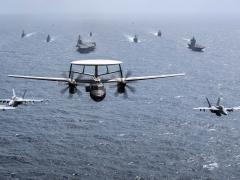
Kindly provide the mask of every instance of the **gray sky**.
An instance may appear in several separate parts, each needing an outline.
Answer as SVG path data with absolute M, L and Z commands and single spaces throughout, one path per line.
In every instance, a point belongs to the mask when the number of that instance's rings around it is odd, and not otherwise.
M 0 0 L 0 13 L 5 14 L 60 14 L 84 14 L 88 15 L 105 14 L 113 14 L 143 15 L 152 14 L 179 15 L 186 15 L 190 14 L 199 15 L 211 15 L 216 16 L 227 15 L 229 16 L 240 15 L 240 0 Z

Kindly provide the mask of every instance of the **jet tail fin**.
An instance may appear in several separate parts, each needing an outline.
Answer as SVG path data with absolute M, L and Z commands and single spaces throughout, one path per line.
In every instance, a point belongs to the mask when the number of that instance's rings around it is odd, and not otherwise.
M 206 96 L 206 99 L 208 103 L 209 107 L 211 107 L 211 104 L 208 98 Z
M 13 96 L 16 97 L 16 94 L 14 88 L 13 90 L 12 88 Z
M 22 96 L 23 100 L 26 94 L 27 90 L 25 90 Z
M 219 97 L 217 101 L 216 107 L 217 106 L 221 105 L 220 104 L 221 98 Z

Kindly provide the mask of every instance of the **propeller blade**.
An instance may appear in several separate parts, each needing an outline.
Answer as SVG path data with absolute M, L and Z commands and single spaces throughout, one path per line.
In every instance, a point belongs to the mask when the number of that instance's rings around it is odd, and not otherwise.
M 77 82 L 81 82 L 81 81 L 83 77 L 82 73 L 81 75 L 80 73 L 75 80 Z
M 127 99 L 128 98 L 128 94 L 126 90 L 125 89 L 124 96 L 123 95 L 124 99 Z
M 117 86 L 117 84 L 110 84 L 109 87 L 112 88 L 116 88 Z
M 66 87 L 60 91 L 61 94 L 65 94 L 66 92 L 69 88 L 69 86 Z
M 135 87 L 131 86 L 127 84 L 126 83 L 126 87 L 133 93 L 137 92 L 136 91 Z
M 136 91 L 134 87 L 127 84 L 128 83 L 130 82 L 126 82 L 125 79 L 129 77 L 129 75 L 130 77 L 132 73 L 131 71 L 127 71 L 126 75 L 120 80 L 122 81 L 120 81 L 115 85 L 111 87 L 113 87 L 117 88 L 117 89 L 114 95 L 117 96 L 118 94 L 122 94 L 123 92 L 123 96 L 125 99 L 128 98 L 128 94 L 127 90 L 129 89 L 133 94 Z
M 67 78 L 69 78 L 69 76 L 67 72 L 63 72 L 62 75 L 62 77 Z
M 116 98 L 119 94 L 118 90 L 116 90 L 114 94 L 114 95 Z
M 72 99 L 73 98 L 73 94 L 69 93 L 68 98 L 68 99 Z
M 78 95 L 78 96 L 82 95 L 82 92 L 78 89 L 76 87 L 76 91 Z
M 127 71 L 126 76 L 125 74 L 125 78 L 127 78 L 131 76 L 132 72 L 131 71 Z

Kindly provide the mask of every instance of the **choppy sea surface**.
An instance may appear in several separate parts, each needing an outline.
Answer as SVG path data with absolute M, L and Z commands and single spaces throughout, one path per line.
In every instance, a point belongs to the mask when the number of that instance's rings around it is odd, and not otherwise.
M 0 21 L 0 98 L 8 98 L 12 96 L 11 88 L 15 88 L 17 95 L 21 96 L 27 88 L 26 98 L 42 98 L 49 99 L 47 103 L 19 106 L 16 110 L 0 111 L 0 179 L 139 179 L 215 179 L 240 179 L 240 112 L 234 112 L 226 116 L 219 117 L 207 112 L 194 111 L 192 107 L 206 106 L 205 96 L 209 98 L 215 104 L 218 97 L 222 97 L 223 106 L 240 106 L 240 25 L 233 22 L 224 21 L 219 23 L 198 22 L 191 22 L 183 23 L 179 22 L 157 21 L 139 22 L 106 20 L 97 21 L 91 20 L 48 20 L 26 17 L 11 17 L 1 16 Z M 115 90 L 107 86 L 107 95 L 104 101 L 97 103 L 91 100 L 88 93 L 84 92 L 84 87 L 79 87 L 82 92 L 81 96 L 75 95 L 70 100 L 67 93 L 63 95 L 59 92 L 65 87 L 54 82 L 37 81 L 8 78 L 8 74 L 52 76 L 56 77 L 61 76 L 64 71 L 68 71 L 70 62 L 79 59 L 93 59 L 96 58 L 117 59 L 124 62 L 123 67 L 125 73 L 129 69 L 136 76 L 186 72 L 186 76 L 166 79 L 143 81 L 135 83 L 136 93 L 128 93 L 129 98 L 125 99 L 121 96 L 114 97 Z M 97 45 L 96 51 L 88 54 L 80 54 L 75 49 L 78 33 L 83 39 L 96 41 Z M 199 44 L 206 46 L 205 52 L 201 53 L 191 51 L 186 47 L 187 41 L 194 35 Z M 131 42 L 134 34 L 138 35 L 140 42 L 136 44 Z M 49 43 L 44 42 L 48 33 L 54 39 Z M 27 34 L 26 38 L 21 39 L 20 35 L 23 28 Z M 159 29 L 163 32 L 161 38 L 154 35 Z M 89 31 L 93 31 L 93 37 L 89 37 Z

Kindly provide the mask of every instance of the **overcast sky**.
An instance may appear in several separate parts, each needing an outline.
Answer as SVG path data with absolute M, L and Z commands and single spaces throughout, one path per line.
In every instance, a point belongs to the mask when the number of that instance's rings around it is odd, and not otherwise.
M 199 15 L 199 14 L 204 16 L 208 15 L 221 16 L 240 16 L 240 0 L 0 0 L 0 13 L 5 14 L 61 14 L 88 14 L 92 16 L 98 14 L 113 14 L 144 15 L 153 14 L 180 15 L 186 15 L 190 14 Z

